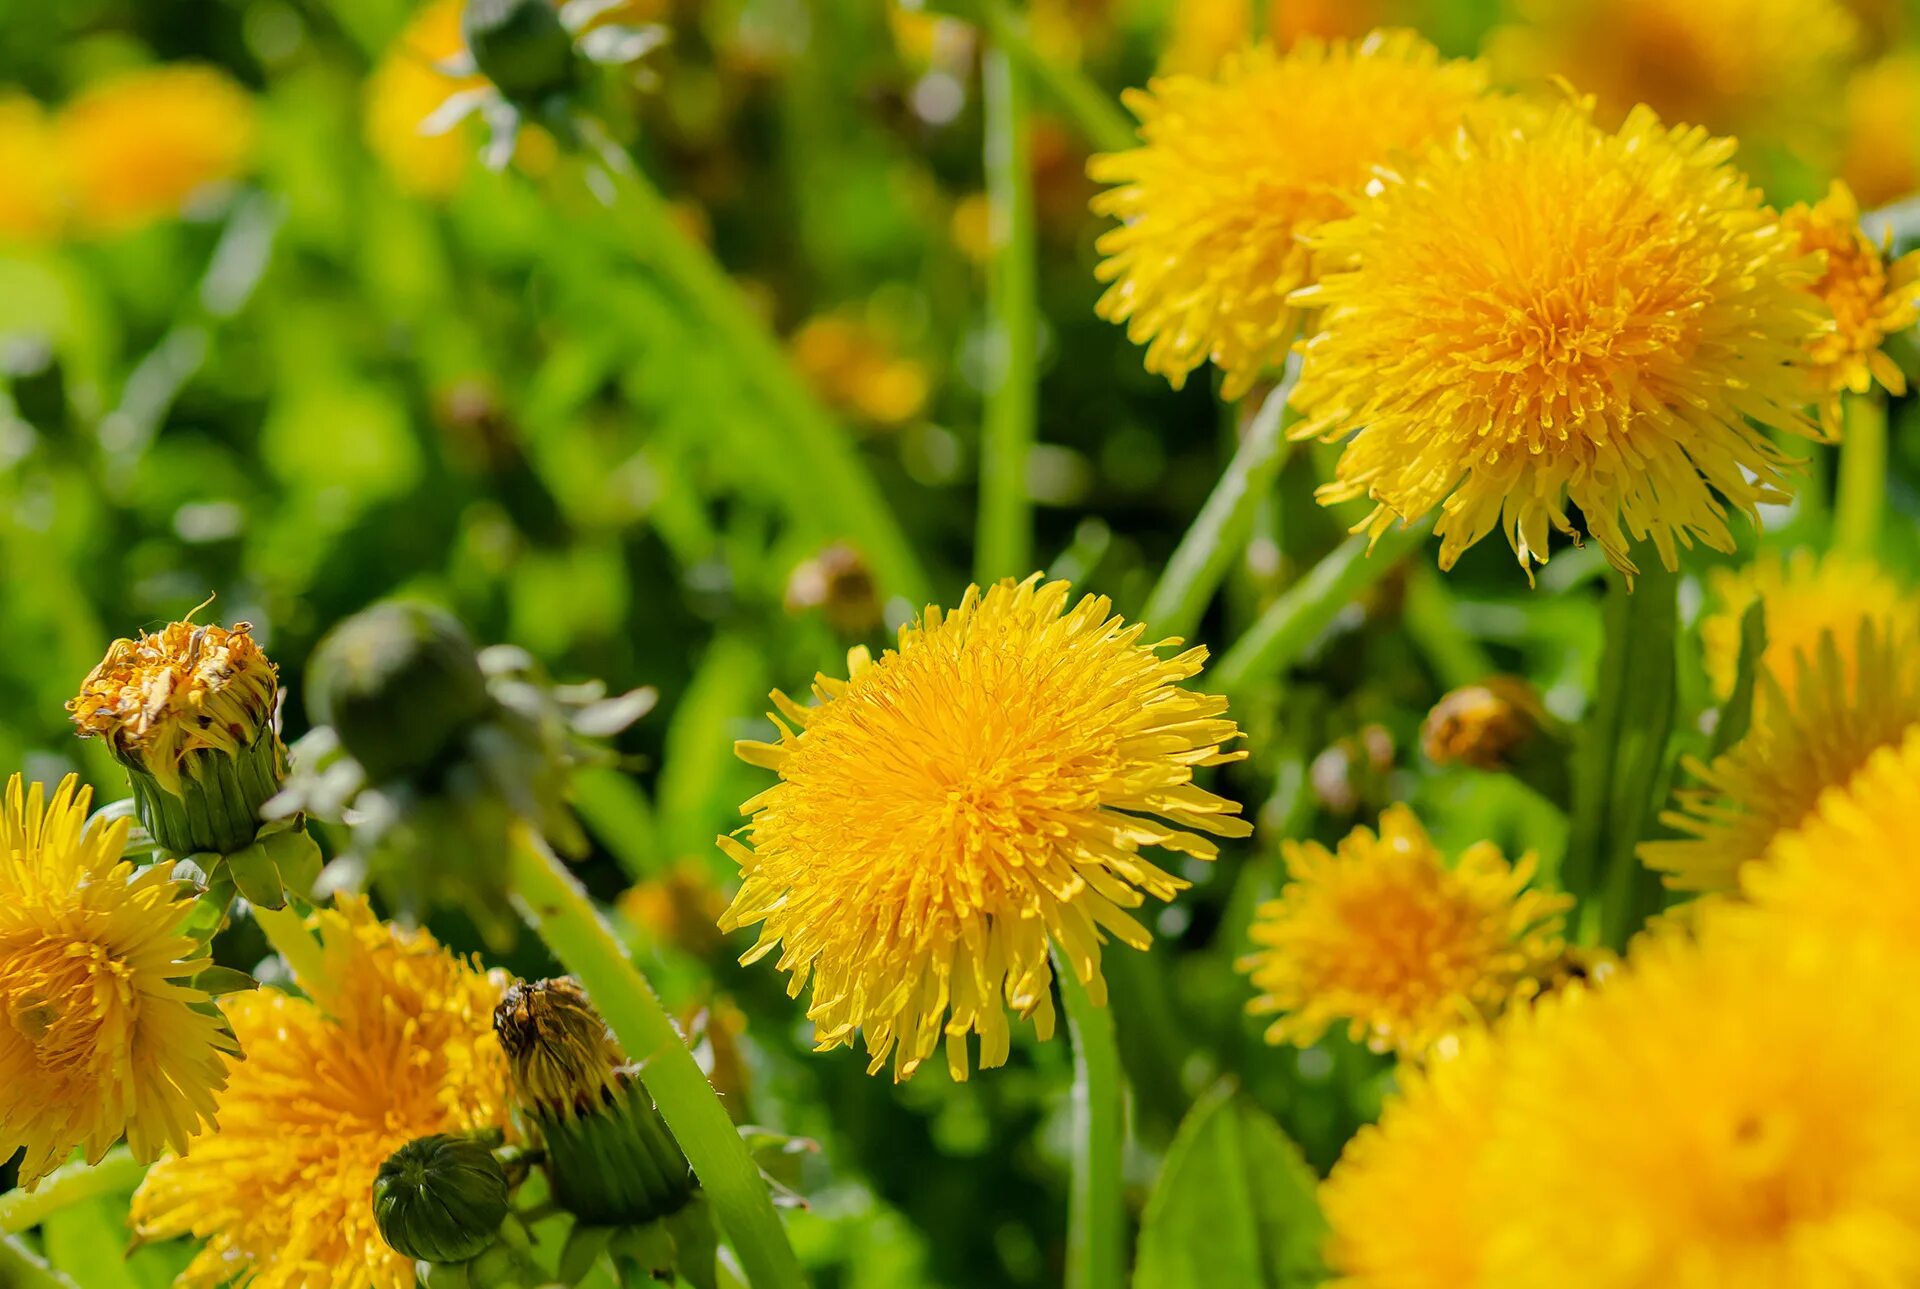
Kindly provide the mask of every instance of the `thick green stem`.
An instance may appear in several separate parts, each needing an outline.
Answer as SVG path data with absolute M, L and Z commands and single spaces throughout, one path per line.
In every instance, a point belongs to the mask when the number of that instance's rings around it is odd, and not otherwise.
M 0 1234 L 17 1234 L 40 1224 L 48 1214 L 98 1196 L 133 1190 L 145 1174 L 146 1166 L 135 1159 L 125 1147 L 115 1147 L 96 1164 L 74 1163 L 65 1165 L 48 1175 L 34 1191 L 15 1190 L 0 1196 Z
M 1125 1214 L 1122 1191 L 1124 1125 L 1121 1098 L 1121 1071 L 1112 1017 L 1106 1007 L 1097 1006 L 1066 960 L 1056 953 L 1055 966 L 1074 1055 L 1073 1118 L 1073 1168 L 1070 1197 L 1066 1289 L 1122 1289 L 1125 1266 Z
M 1233 697 L 1292 665 L 1343 609 L 1365 590 L 1381 580 L 1424 541 L 1432 526 L 1425 521 L 1412 525 L 1396 525 L 1374 541 L 1364 533 L 1352 535 L 1270 605 L 1248 631 L 1229 648 L 1211 674 L 1211 686 Z
M 7 1289 L 79 1289 L 70 1278 L 53 1269 L 14 1235 L 0 1236 L 0 1285 Z
M 1864 394 L 1849 394 L 1845 400 L 1845 428 L 1841 448 L 1832 545 L 1840 551 L 1871 558 L 1876 555 L 1885 505 L 1887 481 L 1887 407 L 1885 397 L 1877 389 Z
M 1298 357 L 1290 360 L 1281 382 L 1271 391 L 1245 429 L 1232 460 L 1173 553 L 1149 597 L 1141 616 L 1157 634 L 1190 637 L 1236 556 L 1244 549 L 1260 503 L 1270 492 L 1272 483 L 1292 448 L 1283 435 L 1287 401 L 1299 376 Z
M 593 199 L 619 226 L 621 242 L 682 297 L 700 323 L 738 362 L 741 379 L 757 389 L 779 421 L 781 433 L 767 437 L 765 459 L 755 464 L 779 475 L 774 481 L 793 498 L 796 518 L 819 528 L 821 537 L 846 537 L 862 551 L 886 592 L 919 604 L 927 602 L 932 588 L 911 546 L 844 431 L 803 382 L 783 350 L 712 253 L 681 230 L 663 197 L 620 151 L 603 142 L 596 152 L 600 164 L 582 176 L 573 166 L 560 172 L 580 178 Z
M 640 1076 L 698 1177 L 754 1289 L 785 1289 L 806 1283 L 772 1204 L 771 1193 L 747 1147 L 654 991 L 630 960 L 577 881 L 532 829 L 522 823 L 514 826 L 513 888 L 526 918 L 566 968 L 579 979 L 640 1071 Z
M 290 903 L 277 910 L 253 904 L 253 917 L 275 952 L 285 961 L 295 980 L 310 997 L 319 998 L 327 978 L 321 946 L 308 929 L 304 919 Z
M 1032 513 L 1027 474 L 1037 417 L 1037 362 L 1038 331 L 1035 236 L 1026 78 L 1002 48 L 989 49 L 983 67 L 985 111 L 985 172 L 989 204 L 992 253 L 988 296 L 990 369 L 983 426 L 980 497 L 976 549 L 976 578 L 983 584 L 1000 577 L 1027 575 L 1032 561 Z
M 1026 19 L 1006 0 L 979 0 L 979 19 L 994 45 L 1006 52 L 1036 84 L 1040 86 L 1098 151 L 1117 152 L 1133 148 L 1138 143 L 1133 125 L 1111 97 L 1075 68 L 1064 66 L 1042 55 L 1033 45 Z

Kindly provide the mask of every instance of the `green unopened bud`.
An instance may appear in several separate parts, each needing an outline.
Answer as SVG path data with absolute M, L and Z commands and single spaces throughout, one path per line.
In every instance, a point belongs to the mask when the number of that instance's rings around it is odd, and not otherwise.
M 695 1191 L 692 1169 L 605 1023 L 573 979 L 559 978 L 512 985 L 495 1011 L 495 1029 L 505 1050 L 519 1102 L 545 1142 L 547 1167 L 556 1203 L 582 1221 L 593 1225 L 629 1225 L 648 1222 L 680 1211 Z
M 443 610 L 420 602 L 388 601 L 362 611 L 333 628 L 316 649 L 310 669 L 309 708 L 315 722 L 333 727 L 344 747 L 375 784 L 422 773 L 438 764 L 492 705 L 474 643 L 458 620 Z
M 286 752 L 275 727 L 277 671 L 252 640 L 248 623 L 237 623 L 230 629 L 181 621 L 136 639 L 117 639 L 67 707 L 81 737 L 101 737 L 128 773 L 137 815 L 159 846 L 176 854 L 235 851 L 251 844 L 261 826 L 261 806 L 280 789 L 287 772 Z
M 471 1136 L 437 1134 L 413 1140 L 388 1157 L 379 1168 L 371 1193 L 377 1227 L 388 1246 L 407 1257 L 434 1263 L 459 1263 L 475 1257 L 492 1244 L 509 1209 L 507 1177 L 486 1143 Z
M 572 37 L 561 23 L 556 6 L 548 0 L 468 0 L 461 21 L 462 34 L 476 65 L 509 100 L 535 101 L 570 88 L 576 76 L 576 59 Z

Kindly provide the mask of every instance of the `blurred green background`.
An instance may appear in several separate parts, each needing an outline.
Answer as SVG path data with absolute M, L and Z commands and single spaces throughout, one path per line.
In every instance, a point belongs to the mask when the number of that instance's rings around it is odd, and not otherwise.
M 658 687 L 661 707 L 623 739 L 626 772 L 590 776 L 580 803 L 597 845 L 581 873 L 618 912 L 641 961 L 677 1012 L 714 1011 L 724 1082 L 745 1117 L 819 1142 L 794 1179 L 811 1206 L 791 1222 L 803 1257 L 822 1286 L 1057 1284 L 1066 1213 L 1066 1044 L 1017 1043 L 1011 1064 L 959 1086 L 932 1068 L 904 1087 L 866 1075 L 858 1052 L 813 1055 L 803 1011 L 771 969 L 742 970 L 712 923 L 734 874 L 711 842 L 765 777 L 731 757 L 732 740 L 763 733 L 764 693 L 840 667 L 849 644 L 880 641 L 918 606 L 870 591 L 845 529 L 774 410 L 676 276 L 548 191 L 552 142 L 527 141 L 505 175 L 478 166 L 475 133 L 424 140 L 413 127 L 454 85 L 434 69 L 456 8 L 383 0 L 8 0 L 0 10 L 0 213 L 0 764 L 48 780 L 77 767 L 111 798 L 123 782 L 100 748 L 71 739 L 62 708 L 111 639 L 178 618 L 214 593 L 206 618 L 251 621 L 290 689 L 288 737 L 305 729 L 301 669 L 319 634 L 352 610 L 399 591 L 447 602 L 484 638 L 526 645 L 558 676 Z M 972 563 L 986 344 L 979 45 L 970 27 L 861 0 L 630 0 L 627 15 L 671 30 L 639 83 L 609 82 L 599 109 L 672 205 L 674 227 L 725 266 L 889 501 L 944 603 L 958 599 Z M 1107 955 L 1137 1130 L 1128 1175 L 1143 1194 L 1183 1112 L 1219 1078 L 1237 1079 L 1323 1169 L 1379 1102 L 1384 1061 L 1337 1037 L 1305 1052 L 1264 1047 L 1232 967 L 1254 904 L 1274 891 L 1276 836 L 1337 837 L 1394 799 L 1412 800 L 1449 848 L 1487 837 L 1554 862 L 1565 823 L 1514 782 L 1422 764 L 1416 729 L 1439 693 L 1496 669 L 1529 675 L 1563 716 L 1578 717 L 1598 651 L 1597 551 L 1562 551 L 1531 592 L 1502 544 L 1485 541 L 1444 581 L 1424 557 L 1346 610 L 1304 666 L 1236 711 L 1256 754 L 1221 778 L 1261 819 L 1260 839 L 1186 870 L 1196 889 L 1157 914 L 1152 955 Z M 1038 564 L 1134 612 L 1232 451 L 1237 416 L 1199 378 L 1177 393 L 1146 373 L 1120 330 L 1098 320 L 1086 140 L 1040 96 L 1032 143 L 1042 325 L 1039 447 L 1030 464 Z M 80 153 L 29 122 L 136 68 L 180 61 L 216 67 L 246 91 L 255 121 L 238 175 L 167 215 L 90 226 L 78 216 L 33 220 L 28 181 Z M 1407 21 L 1460 55 L 1526 13 L 1490 3 L 1276 5 L 1050 0 L 1030 15 L 1041 51 L 1116 94 L 1171 58 L 1198 68 L 1250 35 Z M 1877 176 L 1865 206 L 1899 197 L 1920 144 L 1907 12 L 1886 4 L 1848 76 L 1886 81 L 1804 111 L 1825 133 L 1759 139 L 1745 152 L 1781 202 L 1816 196 L 1842 167 Z M 1217 649 L 1341 536 L 1352 517 L 1311 503 L 1331 449 L 1297 452 L 1199 636 Z M 1920 441 L 1910 399 L 1895 408 L 1889 565 L 1916 568 Z M 1771 544 L 1823 538 L 1832 462 L 1820 449 L 1797 504 L 1769 519 Z M 245 926 L 220 945 L 241 966 L 265 953 Z M 531 938 L 507 964 L 528 976 L 548 970 Z M 463 950 L 479 944 L 456 914 L 434 928 Z M 1857 142 L 1875 110 L 1892 121 L 1879 144 Z M 1690 711 L 1706 706 L 1697 667 L 1683 678 Z M 1702 604 L 1696 558 L 1684 603 Z

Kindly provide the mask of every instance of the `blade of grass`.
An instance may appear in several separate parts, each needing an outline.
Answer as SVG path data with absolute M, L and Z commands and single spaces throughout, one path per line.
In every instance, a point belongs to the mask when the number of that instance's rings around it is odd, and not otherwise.
M 822 539 L 843 536 L 860 548 L 886 592 L 918 605 L 927 602 L 932 589 L 915 553 L 844 430 L 822 406 L 791 365 L 786 353 L 709 250 L 682 231 L 661 194 L 621 151 L 601 139 L 594 151 L 599 164 L 564 163 L 555 167 L 552 190 L 569 209 L 599 211 L 619 232 L 618 243 L 641 259 L 683 299 L 697 318 L 739 363 L 741 378 L 758 391 L 776 418 L 764 426 L 768 462 L 798 461 L 799 469 L 781 480 L 797 521 L 818 531 Z
M 1259 505 L 1292 449 L 1283 434 L 1287 401 L 1299 377 L 1300 363 L 1297 355 L 1290 358 L 1281 382 L 1271 391 L 1245 429 L 1232 460 L 1173 553 L 1148 599 L 1141 616 L 1159 635 L 1189 638 L 1236 556 L 1244 549 Z
M 146 1166 L 137 1161 L 124 1146 L 112 1148 L 97 1164 L 69 1163 L 54 1171 L 32 1192 L 17 1189 L 0 1196 L 0 1234 L 17 1234 L 40 1224 L 48 1214 L 98 1196 L 133 1189 L 145 1174 Z
M 791 1289 L 806 1282 L 772 1203 L 771 1193 L 746 1145 L 659 999 L 574 878 L 529 825 L 514 824 L 512 886 L 526 918 L 565 967 L 579 979 L 636 1065 L 643 1083 L 693 1167 L 754 1289 Z
M 1040 53 L 1033 44 L 1027 21 L 1007 0 L 979 0 L 978 19 L 995 46 L 1003 50 L 1045 92 L 1096 149 L 1103 152 L 1119 152 L 1135 146 L 1137 139 L 1133 125 L 1111 96 L 1075 68 L 1062 65 Z
M 80 1289 L 70 1278 L 54 1270 L 43 1260 L 29 1249 L 16 1235 L 0 1236 L 0 1285 L 10 1289 Z
M 984 160 L 992 253 L 988 282 L 988 339 L 989 369 L 983 430 L 975 577 L 982 584 L 1006 576 L 1023 577 L 1032 569 L 1032 523 L 1027 471 L 1037 420 L 1037 349 L 1036 254 L 1026 78 L 1001 46 L 990 47 L 983 62 L 985 129 Z
M 1373 542 L 1364 532 L 1351 536 L 1264 610 L 1251 628 L 1227 650 L 1211 673 L 1210 685 L 1231 697 L 1242 694 L 1251 686 L 1278 674 L 1297 661 L 1346 605 L 1393 570 L 1403 558 L 1420 546 L 1431 529 L 1426 521 L 1412 525 L 1396 525 Z
M 1056 953 L 1055 970 L 1074 1054 L 1073 1117 L 1073 1167 L 1070 1197 L 1066 1289 L 1121 1289 L 1124 1280 L 1125 1216 L 1122 1194 L 1122 1150 L 1124 1130 L 1120 1084 L 1120 1064 L 1112 1017 L 1104 1006 L 1096 1004 L 1070 964 Z

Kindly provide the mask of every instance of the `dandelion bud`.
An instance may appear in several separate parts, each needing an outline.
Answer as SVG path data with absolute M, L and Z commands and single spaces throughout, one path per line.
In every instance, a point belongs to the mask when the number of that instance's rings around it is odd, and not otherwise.
M 276 729 L 277 670 L 252 640 L 246 622 L 228 629 L 182 621 L 136 639 L 117 639 L 67 706 L 81 737 L 101 737 L 128 772 L 138 818 L 161 846 L 177 854 L 236 851 L 252 843 L 261 825 L 261 805 L 279 790 L 287 771 L 286 752 Z
M 424 773 L 442 759 L 492 705 L 473 642 L 459 621 L 441 609 L 419 602 L 388 601 L 358 613 L 333 629 L 315 650 L 309 682 L 310 711 L 316 723 L 330 725 L 373 783 Z
M 1440 767 L 1457 764 L 1484 771 L 1511 773 L 1553 800 L 1564 800 L 1568 747 L 1564 731 L 1544 707 L 1536 690 L 1524 680 L 1507 676 L 1497 676 L 1451 691 L 1432 709 L 1421 729 L 1422 748 L 1429 760 Z
M 470 1135 L 433 1134 L 410 1141 L 383 1161 L 372 1187 L 372 1205 L 381 1236 L 390 1247 L 407 1257 L 434 1263 L 458 1263 L 477 1256 L 493 1242 L 509 1209 L 507 1177 L 485 1141 Z
M 508 1059 L 514 1087 L 523 1110 L 545 1140 L 547 1169 L 556 1202 L 583 1222 L 596 1225 L 635 1225 L 675 1214 L 685 1207 L 695 1191 L 691 1168 L 612 1034 L 576 981 L 565 977 L 511 985 L 494 1014 L 496 1032 Z
M 793 615 L 817 608 L 835 632 L 850 638 L 864 637 L 880 627 L 883 620 L 877 587 L 869 565 L 857 551 L 843 543 L 835 543 L 793 568 L 785 592 L 785 607 Z
M 467 0 L 460 28 L 475 64 L 509 100 L 537 100 L 570 87 L 575 68 L 572 38 L 562 24 L 556 6 L 546 0 Z

